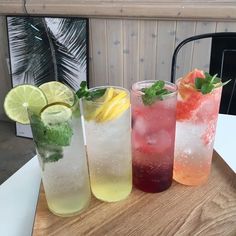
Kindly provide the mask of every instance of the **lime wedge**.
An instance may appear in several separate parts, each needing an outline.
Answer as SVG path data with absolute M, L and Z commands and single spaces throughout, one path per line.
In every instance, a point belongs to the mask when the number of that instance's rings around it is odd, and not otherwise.
M 5 98 L 4 103 L 4 108 L 6 113 L 9 118 L 17 122 L 24 124 L 29 124 L 30 122 L 28 117 L 28 113 L 27 109 L 30 108 L 31 111 L 38 114 L 43 107 L 47 105 L 47 101 L 46 97 L 42 91 L 38 88 L 32 85 L 24 84 L 25 85 L 20 85 L 13 88 L 9 91 Z
M 73 91 L 67 86 L 60 82 L 56 81 L 50 81 L 39 86 L 39 88 L 43 91 L 47 98 L 49 104 L 57 102 L 62 102 L 67 104 L 70 106 L 74 105 L 75 99 L 75 95 Z
M 50 125 L 61 123 L 62 123 L 70 119 L 72 112 L 71 108 L 66 104 L 60 103 L 54 103 L 47 106 L 42 110 L 40 115 L 43 122 L 44 123 Z

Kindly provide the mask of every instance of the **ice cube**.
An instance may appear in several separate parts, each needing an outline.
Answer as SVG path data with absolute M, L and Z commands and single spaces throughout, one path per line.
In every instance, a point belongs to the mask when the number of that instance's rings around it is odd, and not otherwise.
M 133 121 L 134 122 L 133 127 L 138 134 L 143 135 L 147 132 L 147 127 L 148 129 L 147 122 L 143 117 L 139 116 L 140 117 L 136 117 Z
M 165 151 L 166 149 L 170 148 L 170 147 L 173 142 L 171 135 L 165 130 L 163 129 L 158 132 L 149 134 L 146 139 L 147 143 L 147 144 L 151 145 L 155 145 L 156 152 L 161 153 Z

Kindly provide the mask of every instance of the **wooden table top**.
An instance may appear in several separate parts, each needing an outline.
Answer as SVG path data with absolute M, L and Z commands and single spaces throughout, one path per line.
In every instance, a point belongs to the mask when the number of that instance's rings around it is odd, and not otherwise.
M 212 169 L 210 177 L 206 184 L 198 187 L 189 187 L 173 182 L 172 187 L 161 193 L 150 194 L 142 192 L 134 188 L 130 196 L 125 200 L 115 203 L 106 203 L 93 198 L 88 209 L 79 215 L 68 218 L 63 218 L 53 215 L 47 208 L 45 194 L 42 187 L 40 191 L 33 230 L 33 236 L 44 235 L 45 236 L 54 235 L 67 235 L 71 236 L 76 235 L 140 235 L 165 235 L 219 235 L 223 236 L 230 235 L 236 235 L 236 175 L 225 163 L 215 151 L 213 157 Z

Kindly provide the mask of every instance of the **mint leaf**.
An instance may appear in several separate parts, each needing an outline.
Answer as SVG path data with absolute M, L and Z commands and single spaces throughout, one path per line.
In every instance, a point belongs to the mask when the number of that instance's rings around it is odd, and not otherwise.
M 78 98 L 87 97 L 89 94 L 87 86 L 87 82 L 86 81 L 82 81 L 80 84 L 80 88 L 79 89 L 76 93 L 76 94 Z
M 202 94 L 207 94 L 211 92 L 214 88 L 213 84 L 204 83 L 201 87 L 201 90 Z
M 221 82 L 221 84 L 215 86 L 215 88 L 217 88 L 223 86 L 227 84 L 231 81 L 231 79 L 225 82 Z
M 232 80 L 229 80 L 223 83 L 221 82 L 221 78 L 217 77 L 217 74 L 216 74 L 212 76 L 208 73 L 203 73 L 205 74 L 205 78 L 195 78 L 194 84 L 196 89 L 202 93 L 202 94 L 206 94 L 211 93 L 214 89 L 225 85 L 231 81 Z
M 82 81 L 80 84 L 81 89 L 82 88 L 86 88 L 87 86 L 87 82 L 86 81 Z
M 86 81 L 82 81 L 80 85 L 80 87 L 78 91 L 77 90 L 76 94 L 78 98 L 83 98 L 83 97 L 87 100 L 91 100 L 93 101 L 99 98 L 105 94 L 106 90 L 107 89 L 100 89 L 90 92 L 88 90 L 87 83 Z
M 32 115 L 31 120 L 31 124 L 33 135 L 35 142 L 37 142 L 41 144 L 53 145 L 60 146 L 66 146 L 70 145 L 71 140 L 73 133 L 72 129 L 69 123 L 67 122 L 60 123 L 51 125 L 45 125 L 37 115 Z
M 73 131 L 69 123 L 67 122 L 60 123 L 51 125 L 46 125 L 41 121 L 40 117 L 36 115 L 32 115 L 31 118 L 31 125 L 33 136 L 37 149 L 37 151 L 41 158 L 43 163 L 42 169 L 44 169 L 44 164 L 50 162 L 55 162 L 63 158 L 63 147 L 65 146 L 69 146 L 71 142 L 71 139 L 73 135 Z
M 40 142 L 35 142 L 36 144 L 37 149 L 37 153 L 38 153 L 42 161 L 43 166 L 42 167 L 43 171 L 44 169 L 44 165 L 47 163 L 54 162 L 58 161 L 63 158 L 63 148 L 59 146 L 50 145 L 46 144 L 38 143 Z
M 197 89 L 201 89 L 203 82 L 204 79 L 202 78 L 196 78 L 195 81 L 195 86 Z
M 140 90 L 145 94 L 143 95 L 142 96 L 142 100 L 145 106 L 146 105 L 150 105 L 154 103 L 155 101 L 159 100 L 163 100 L 163 96 L 172 92 L 164 88 L 165 86 L 165 82 L 160 80 L 158 81 L 156 81 L 152 86 L 148 88 L 144 88 Z
M 106 90 L 107 89 L 97 89 L 97 90 L 90 92 L 88 97 L 85 99 L 95 101 L 97 99 L 101 97 L 105 94 Z

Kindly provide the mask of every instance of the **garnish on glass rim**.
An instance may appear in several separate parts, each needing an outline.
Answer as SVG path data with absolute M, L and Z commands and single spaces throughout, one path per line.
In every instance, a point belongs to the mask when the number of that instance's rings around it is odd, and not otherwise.
M 172 93 L 163 87 L 165 87 L 165 82 L 161 80 L 157 80 L 151 87 L 146 88 L 142 88 L 141 91 L 145 94 L 143 95 L 142 96 L 142 100 L 144 104 L 145 105 L 149 105 L 153 104 L 156 100 L 163 100 L 163 96 Z
M 220 78 L 216 76 L 218 75 L 216 74 L 213 76 L 212 76 L 208 73 L 204 73 L 205 77 L 206 78 L 195 78 L 195 83 L 194 81 L 195 87 L 196 89 L 203 94 L 207 94 L 211 92 L 212 92 L 213 89 L 224 86 L 225 85 L 231 81 L 232 80 L 225 81 L 227 82 L 222 82 Z
M 86 81 L 82 81 L 80 84 L 80 88 L 79 89 L 76 93 L 76 94 L 78 97 L 79 98 L 83 98 L 83 97 L 87 100 L 91 101 L 91 100 L 93 101 L 101 97 L 105 94 L 106 90 L 106 88 L 104 89 L 100 89 L 93 91 L 88 91 L 87 83 Z

